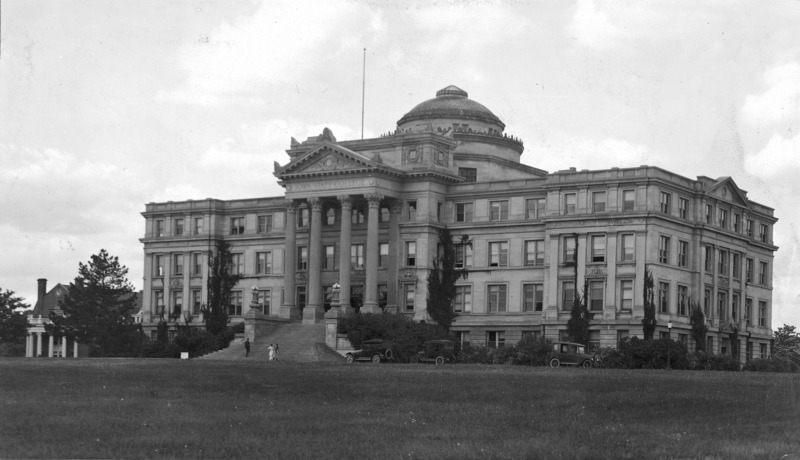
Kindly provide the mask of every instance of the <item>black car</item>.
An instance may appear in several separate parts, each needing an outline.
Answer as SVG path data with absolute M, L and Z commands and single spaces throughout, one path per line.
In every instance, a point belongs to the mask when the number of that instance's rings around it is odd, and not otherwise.
M 424 349 L 411 356 L 410 361 L 413 363 L 425 362 L 434 363 L 437 365 L 442 365 L 446 362 L 453 362 L 455 355 L 455 343 L 450 340 L 433 340 L 427 341 L 423 344 Z
M 347 363 L 352 363 L 356 361 L 368 361 L 374 364 L 378 364 L 383 361 L 388 361 L 393 359 L 393 353 L 391 349 L 392 343 L 389 341 L 381 339 L 372 339 L 361 342 L 361 349 L 346 353 L 345 355 Z
M 594 356 L 586 353 L 585 346 L 581 344 L 568 342 L 554 342 L 552 350 L 550 354 L 549 363 L 550 367 L 558 368 L 562 365 L 581 366 L 585 368 L 590 368 L 594 366 L 595 360 Z

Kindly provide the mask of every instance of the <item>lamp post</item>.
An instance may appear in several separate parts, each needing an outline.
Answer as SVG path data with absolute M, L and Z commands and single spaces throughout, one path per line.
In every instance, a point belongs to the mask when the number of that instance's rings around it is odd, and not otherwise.
M 341 290 L 341 285 L 337 282 L 335 282 L 332 286 L 332 290 L 331 309 L 335 309 L 334 308 L 338 309 L 339 307 L 339 294 Z
M 254 286 L 251 287 L 252 299 L 251 304 L 251 308 L 257 308 L 259 303 L 259 291 L 258 287 L 254 285 Z
M 668 331 L 668 345 L 667 350 L 668 352 L 667 357 L 667 370 L 671 370 L 671 335 L 672 323 L 671 321 L 667 323 Z

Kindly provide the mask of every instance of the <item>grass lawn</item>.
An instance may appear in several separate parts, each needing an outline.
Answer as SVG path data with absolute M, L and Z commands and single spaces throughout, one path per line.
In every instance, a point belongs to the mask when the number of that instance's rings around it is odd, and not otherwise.
M 0 458 L 541 458 L 661 458 L 778 459 L 787 454 L 800 455 L 800 375 L 712 372 L 557 369 L 508 366 L 452 365 L 292 364 L 288 363 L 115 359 L 11 359 L 0 359 Z

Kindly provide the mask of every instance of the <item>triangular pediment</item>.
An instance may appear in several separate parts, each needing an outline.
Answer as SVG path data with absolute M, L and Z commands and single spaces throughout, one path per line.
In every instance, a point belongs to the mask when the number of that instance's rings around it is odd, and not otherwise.
M 725 177 L 717 180 L 716 184 L 709 188 L 706 194 L 720 200 L 725 201 L 744 207 L 749 207 L 748 201 L 745 194 L 730 177 Z
M 369 158 L 363 154 L 356 152 L 336 144 L 326 142 L 313 150 L 276 171 L 275 175 L 282 178 L 301 175 L 367 171 L 377 169 L 388 169 L 378 161 Z

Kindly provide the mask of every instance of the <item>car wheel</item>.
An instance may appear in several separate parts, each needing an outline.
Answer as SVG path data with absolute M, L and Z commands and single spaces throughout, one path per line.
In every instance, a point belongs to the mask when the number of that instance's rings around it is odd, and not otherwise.
M 582 364 L 583 367 L 585 368 L 589 368 L 593 367 L 593 365 L 591 361 L 589 360 L 585 360 Z
M 443 365 L 445 362 L 445 360 L 443 356 L 437 356 L 435 362 L 436 365 Z
M 386 349 L 388 350 L 385 350 L 384 354 L 387 360 L 389 360 L 393 359 L 393 353 L 391 349 Z
M 379 354 L 376 354 L 372 356 L 371 362 L 374 364 L 378 364 L 381 362 L 381 358 Z
M 552 368 L 556 368 L 560 367 L 560 361 L 556 358 L 552 358 L 549 363 L 550 367 Z
M 410 362 L 413 364 L 418 364 L 420 361 L 418 356 L 415 355 L 410 358 Z
M 354 361 L 354 356 L 351 354 L 347 354 L 346 357 L 346 361 L 348 364 L 352 364 Z

